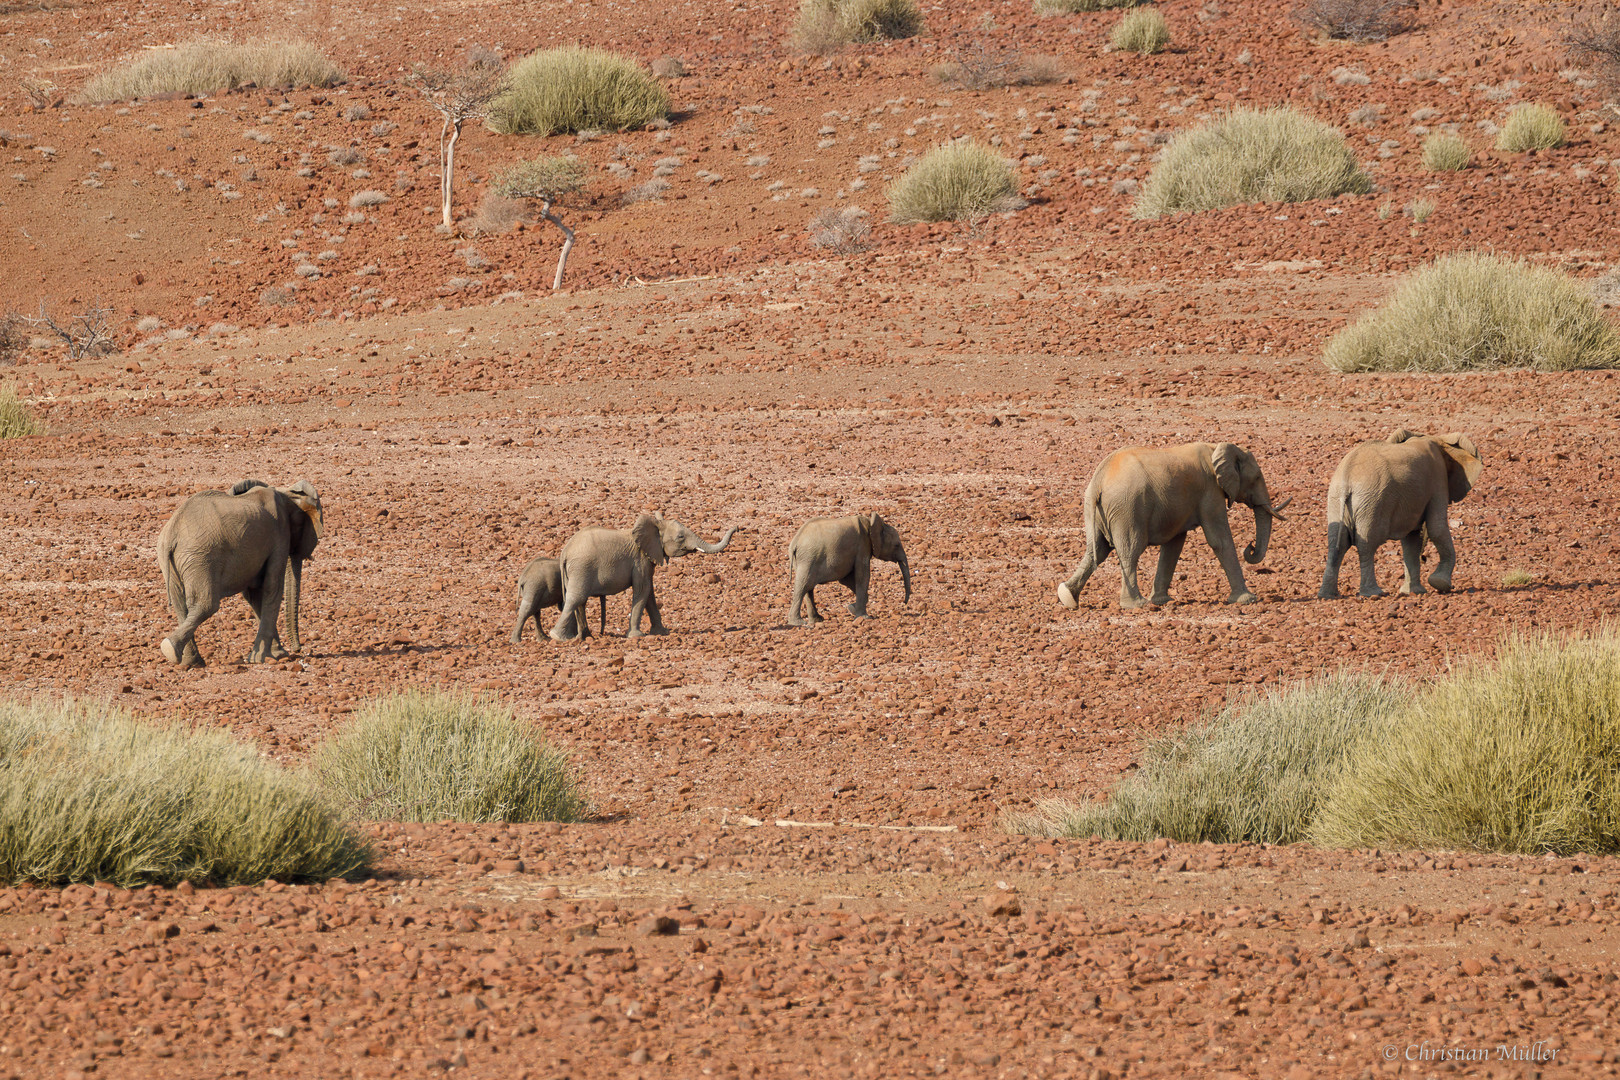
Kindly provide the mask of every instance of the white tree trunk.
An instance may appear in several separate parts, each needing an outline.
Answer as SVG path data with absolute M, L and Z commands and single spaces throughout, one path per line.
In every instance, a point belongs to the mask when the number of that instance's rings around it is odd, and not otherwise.
M 460 122 L 452 122 L 447 118 L 441 130 L 441 194 L 443 225 L 447 231 L 452 227 L 452 188 L 454 165 L 454 148 L 459 136 L 461 126 Z M 447 130 L 449 134 L 447 141 L 445 135 Z
M 575 237 L 574 231 L 565 225 L 559 217 L 551 212 L 551 203 L 543 201 L 541 213 L 542 217 L 553 224 L 562 231 L 565 237 L 552 287 L 554 291 L 561 287 L 567 262 Z

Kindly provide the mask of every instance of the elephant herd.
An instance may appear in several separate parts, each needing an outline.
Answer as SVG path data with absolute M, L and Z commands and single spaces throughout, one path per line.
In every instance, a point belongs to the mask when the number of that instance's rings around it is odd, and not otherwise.
M 1121 606 L 1163 605 L 1188 532 L 1200 528 L 1221 564 L 1231 590 L 1227 603 L 1243 604 L 1257 599 L 1246 587 L 1226 511 L 1235 502 L 1251 507 L 1257 534 L 1243 555 L 1252 565 L 1265 559 L 1272 527 L 1290 500 L 1273 503 L 1256 457 L 1232 443 L 1194 443 L 1168 448 L 1123 448 L 1105 457 L 1090 479 L 1083 502 L 1086 549 L 1078 569 L 1056 588 L 1063 606 L 1074 609 L 1080 591 L 1109 552 L 1118 552 L 1122 573 Z M 247 659 L 251 664 L 297 651 L 301 570 L 324 530 L 320 495 L 306 480 L 281 490 L 247 479 L 225 492 L 199 492 L 180 505 L 158 536 L 158 560 L 178 626 L 160 644 L 165 659 L 183 666 L 201 666 L 194 631 L 231 595 L 242 594 L 258 615 L 258 633 Z M 1361 596 L 1382 596 L 1374 574 L 1374 552 L 1388 540 L 1400 540 L 1406 570 L 1401 593 L 1422 593 L 1421 562 L 1426 539 L 1434 544 L 1440 558 L 1428 584 L 1448 593 L 1456 559 L 1446 508 L 1467 495 L 1482 470 L 1476 445 L 1462 433 L 1421 437 L 1399 428 L 1385 440 L 1359 444 L 1343 458 L 1329 483 L 1327 557 L 1319 598 L 1337 597 L 1340 565 L 1352 545 L 1359 555 Z M 540 611 L 553 605 L 561 612 L 549 635 L 555 642 L 588 637 L 587 602 L 599 597 L 601 632 L 606 632 L 606 596 L 631 591 L 628 637 L 640 636 L 645 615 L 654 634 L 666 634 L 654 588 L 654 568 L 691 553 L 724 552 L 737 529 L 729 528 L 716 544 L 707 543 L 683 524 L 655 514 L 641 514 L 629 529 L 585 528 L 569 539 L 556 559 L 536 558 L 520 573 L 517 618 L 510 640 L 519 642 L 531 617 L 541 634 Z M 822 621 L 813 596 L 816 585 L 839 582 L 854 595 L 849 612 L 865 617 L 872 558 L 899 564 L 908 602 L 912 581 L 907 556 L 896 528 L 874 513 L 808 520 L 787 547 L 793 594 L 786 622 L 795 626 Z M 1160 549 L 1150 598 L 1143 599 L 1137 584 L 1137 562 L 1149 545 Z M 285 647 L 276 628 L 284 597 L 288 611 Z

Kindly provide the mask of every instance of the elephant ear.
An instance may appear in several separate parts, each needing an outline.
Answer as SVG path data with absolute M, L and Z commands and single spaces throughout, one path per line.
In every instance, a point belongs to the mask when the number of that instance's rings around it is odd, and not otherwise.
M 324 533 L 323 509 L 317 492 L 309 482 L 301 480 L 283 493 L 295 506 L 307 516 L 312 529 L 314 540 L 320 539 Z M 308 551 L 313 551 L 314 542 L 307 542 Z
M 870 549 L 873 536 L 876 530 L 875 523 L 881 520 L 874 514 L 856 514 L 855 519 L 855 528 L 860 541 Z
M 662 541 L 661 525 L 662 519 L 654 514 L 641 514 L 632 526 L 630 532 L 633 544 L 642 555 L 656 565 L 663 565 L 668 561 Z
M 1238 500 L 1242 492 L 1242 482 L 1240 470 L 1240 461 L 1243 451 L 1233 443 L 1220 443 L 1215 446 L 1211 455 L 1211 462 L 1215 477 L 1221 490 L 1229 502 Z
M 1461 433 L 1448 433 L 1435 439 L 1446 456 L 1450 502 L 1457 502 L 1465 498 L 1477 481 L 1482 471 L 1482 465 L 1477 448 L 1469 437 Z
M 1413 433 L 1403 427 L 1398 427 L 1389 435 L 1385 441 L 1390 444 L 1400 444 L 1414 437 Z
M 241 495 L 256 487 L 268 487 L 269 485 L 262 481 L 254 479 L 245 479 L 237 482 L 227 491 L 231 495 Z

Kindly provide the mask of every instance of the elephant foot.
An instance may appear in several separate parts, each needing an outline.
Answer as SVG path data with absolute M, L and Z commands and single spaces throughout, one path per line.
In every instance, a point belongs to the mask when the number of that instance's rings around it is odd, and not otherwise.
M 1171 597 L 1166 593 L 1158 593 L 1150 597 L 1149 601 L 1152 606 L 1163 606 L 1169 604 Z
M 855 603 L 847 604 L 847 609 L 851 615 L 858 617 L 869 617 L 868 612 L 863 608 L 858 607 Z
M 801 627 L 806 625 L 806 621 L 798 616 L 790 616 L 785 621 L 787 626 L 796 627 Z
M 1397 591 L 1401 595 L 1423 595 L 1426 591 L 1421 583 L 1403 582 Z
M 650 629 L 649 633 L 654 636 L 668 636 L 671 632 L 667 627 L 661 626 L 657 626 Z
M 176 650 L 173 642 L 168 638 L 164 638 L 160 643 L 160 650 L 165 659 L 172 664 L 176 664 L 180 663 L 180 655 Z
M 1452 583 L 1449 576 L 1443 576 L 1438 572 L 1430 575 L 1428 581 L 1431 586 L 1441 593 L 1448 593 L 1452 591 Z
M 1060 602 L 1066 609 L 1073 610 L 1077 609 L 1077 599 L 1067 583 L 1065 582 L 1057 585 L 1057 591 Z
M 1127 610 L 1138 609 L 1148 606 L 1148 602 L 1145 598 L 1139 597 L 1122 597 L 1120 601 L 1120 607 Z
M 1365 587 L 1359 590 L 1358 595 L 1363 598 L 1376 598 L 1383 597 L 1388 595 L 1386 591 L 1374 585 L 1370 590 Z
M 1325 600 L 1338 599 L 1339 595 L 1337 588 L 1331 589 L 1325 586 L 1319 589 L 1317 599 Z
M 1227 603 L 1240 605 L 1253 603 L 1257 602 L 1258 596 L 1246 590 L 1239 593 L 1235 593 L 1228 599 Z
M 273 643 L 269 651 L 270 658 L 275 659 L 282 659 L 290 657 L 297 650 L 290 651 L 279 643 Z

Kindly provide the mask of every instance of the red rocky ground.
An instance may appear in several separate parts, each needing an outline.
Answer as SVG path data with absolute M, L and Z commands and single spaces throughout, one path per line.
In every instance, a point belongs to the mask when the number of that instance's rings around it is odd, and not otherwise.
M 1604 374 L 1341 378 L 1320 366 L 1322 343 L 1409 268 L 1455 248 L 1493 248 L 1596 277 L 1614 261 L 1614 142 L 1596 95 L 1553 49 L 1569 9 L 1446 3 L 1387 45 L 1314 44 L 1286 21 L 1286 8 L 1165 5 L 1179 50 L 1149 59 L 1101 53 L 1110 14 L 1051 20 L 987 4 L 929 13 L 929 36 L 812 61 L 785 51 L 790 4 L 623 9 L 597 3 L 213 10 L 161 4 L 0 7 L 5 69 L 74 87 L 121 55 L 211 29 L 308 32 L 352 73 L 343 88 L 26 112 L 14 93 L 2 126 L 16 178 L 0 181 L 0 303 L 68 307 L 101 294 L 117 309 L 124 352 L 89 362 L 34 348 L 11 373 L 52 431 L 0 448 L 0 667 L 8 693 L 110 696 L 142 714 L 222 724 L 293 764 L 366 697 L 414 683 L 493 690 L 573 751 L 602 816 L 586 827 L 376 826 L 384 858 L 373 883 L 224 890 L 23 889 L 0 896 L 0 1075 L 403 1075 L 450 1067 L 480 1076 L 643 1075 L 1324 1076 L 1466 1072 L 1559 1076 L 1612 1072 L 1614 861 L 1055 842 L 1005 835 L 1003 811 L 1106 792 L 1149 737 L 1248 686 L 1271 687 L 1342 664 L 1428 676 L 1514 627 L 1590 628 L 1614 612 L 1616 380 Z M 568 291 L 547 293 L 556 240 L 543 230 L 455 239 L 434 235 L 435 127 L 398 79 L 409 64 L 482 42 L 511 54 L 572 39 L 686 60 L 673 127 L 575 143 L 471 134 L 458 205 L 470 213 L 489 171 L 518 156 L 570 146 L 593 165 Z M 1080 497 L 1091 468 L 1117 445 L 1229 438 L 1257 452 L 1273 490 L 1298 500 L 1250 583 L 1263 603 L 1231 610 L 1212 555 L 1195 540 L 1166 609 L 1121 613 L 1111 563 L 1067 613 L 1052 592 L 1080 555 Z M 201 631 L 205 671 L 173 671 L 155 648 L 169 627 L 152 540 L 181 497 L 246 476 L 318 483 L 331 528 L 307 576 L 303 657 L 250 668 L 246 607 L 233 601 Z M 1483 482 L 1454 511 L 1459 591 L 1444 597 L 1318 602 L 1325 484 L 1344 449 L 1396 427 L 1468 431 L 1485 453 Z M 1164 137 L 1235 104 L 1288 101 L 1342 125 L 1382 189 L 1370 196 L 1133 223 L 1128 194 Z M 508 645 L 516 570 L 586 524 L 623 522 L 651 506 L 734 545 L 658 572 L 669 638 Z M 806 516 L 881 511 L 905 536 L 917 594 L 902 606 L 897 571 L 879 569 L 870 619 L 786 629 L 785 541 Z M 1029 209 L 970 228 L 886 225 L 880 189 L 910 154 L 967 132 L 1019 158 Z M 1072 82 L 964 93 L 929 80 L 931 66 L 982 39 L 1058 56 Z M 1480 125 L 1523 99 L 1553 104 L 1572 124 L 1569 147 L 1531 156 L 1497 155 Z M 846 259 L 813 250 L 804 225 L 833 204 L 871 209 L 877 247 Z M 1480 148 L 1475 169 L 1440 177 L 1421 169 L 1422 132 L 1450 124 Z M 1407 1060 L 1424 1044 L 1557 1049 L 1552 1062 Z M 666 158 L 679 158 L 665 202 L 619 205 Z M 350 195 L 385 189 L 391 201 L 346 224 Z M 263 291 L 292 280 L 297 302 L 266 308 Z M 1421 226 L 1400 211 L 1419 196 L 1439 205 Z

